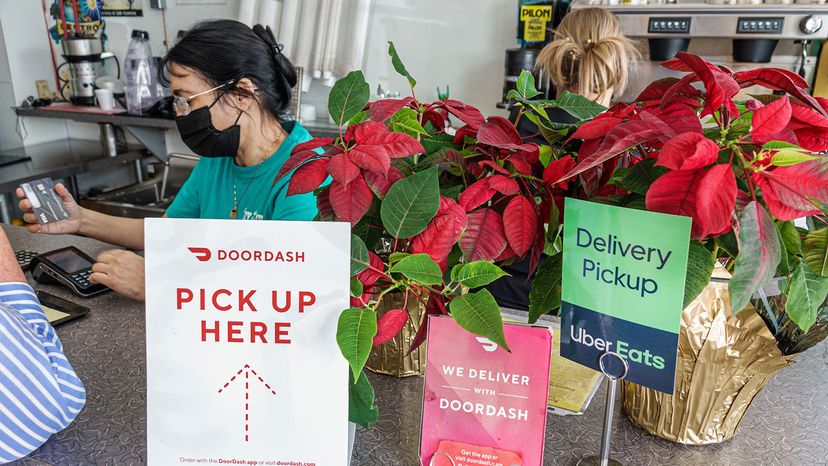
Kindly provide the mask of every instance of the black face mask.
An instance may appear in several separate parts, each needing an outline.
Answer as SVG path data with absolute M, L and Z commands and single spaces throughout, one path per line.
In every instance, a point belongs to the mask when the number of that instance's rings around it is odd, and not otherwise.
M 240 143 L 240 127 L 238 123 L 241 116 L 241 112 L 233 125 L 224 130 L 218 130 L 213 126 L 209 110 L 215 103 L 192 111 L 188 115 L 176 117 L 177 126 L 183 141 L 191 151 L 203 157 L 235 157 Z

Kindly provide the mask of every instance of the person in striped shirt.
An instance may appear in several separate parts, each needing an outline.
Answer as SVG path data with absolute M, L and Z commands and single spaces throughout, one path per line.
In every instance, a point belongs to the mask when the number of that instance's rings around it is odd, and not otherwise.
M 4 231 L 0 228 L 0 463 L 10 462 L 27 455 L 45 443 L 49 437 L 68 426 L 84 406 L 86 397 L 85 389 L 63 352 L 62 345 L 53 328 L 49 323 L 32 288 L 27 284 L 23 273 L 19 267 Z

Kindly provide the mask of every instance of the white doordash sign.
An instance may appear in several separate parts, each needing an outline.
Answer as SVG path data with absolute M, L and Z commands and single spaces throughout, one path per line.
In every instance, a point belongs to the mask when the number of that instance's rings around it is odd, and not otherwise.
M 338 316 L 349 305 L 350 225 L 342 223 L 150 219 L 145 221 L 148 442 L 149 465 L 211 464 L 339 466 L 347 456 L 348 367 L 338 348 L 335 335 Z

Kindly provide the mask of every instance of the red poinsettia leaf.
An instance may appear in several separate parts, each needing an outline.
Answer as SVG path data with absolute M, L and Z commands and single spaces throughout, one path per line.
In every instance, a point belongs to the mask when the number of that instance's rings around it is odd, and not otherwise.
M 694 70 L 681 60 L 675 57 L 671 59 L 663 62 L 662 61 L 661 66 L 674 71 L 685 72 L 693 72 Z
M 359 124 L 349 126 L 344 137 L 347 142 L 355 142 L 361 144 L 367 144 L 366 138 L 370 137 L 377 134 L 385 134 L 391 132 L 386 125 L 382 123 L 373 121 L 367 121 Z
M 444 297 L 433 293 L 428 300 L 425 310 L 426 314 L 413 339 L 412 339 L 408 350 L 406 356 L 410 355 L 415 350 L 425 342 L 428 331 L 428 315 L 448 315 L 445 311 L 445 306 L 443 303 Z
M 696 207 L 693 219 L 694 226 L 698 223 L 696 230 L 696 236 L 702 239 L 712 235 L 718 235 L 730 229 L 730 222 L 734 211 L 737 192 L 736 180 L 731 165 L 727 164 L 715 165 L 705 172 L 697 187 Z
M 639 120 L 631 120 L 614 127 L 607 135 L 595 152 L 580 156 L 575 167 L 562 177 L 558 182 L 571 178 L 610 159 L 637 145 L 663 136 L 660 131 L 647 122 Z
M 514 196 L 507 205 L 503 213 L 504 231 L 509 244 L 517 256 L 523 256 L 531 247 L 535 241 L 537 233 L 538 217 L 535 211 L 535 207 L 533 202 L 523 196 Z
M 604 118 L 596 118 L 582 124 L 572 135 L 569 139 L 574 139 L 589 140 L 603 138 L 610 130 L 618 125 L 623 121 L 619 118 L 611 117 L 606 117 Z
M 566 181 L 555 184 L 555 181 L 559 180 L 575 166 L 575 161 L 571 155 L 567 155 L 559 159 L 550 161 L 550 162 L 544 170 L 543 177 L 544 182 L 552 186 L 558 187 L 566 190 L 571 180 Z
M 508 244 L 503 227 L 502 216 L 492 209 L 484 208 L 468 214 L 468 225 L 463 235 L 460 239 L 460 246 L 465 256 L 466 260 L 470 262 L 480 260 L 493 260 L 501 254 Z
M 529 159 L 529 156 L 525 153 L 522 152 L 513 154 L 508 157 L 507 161 L 510 162 L 517 172 L 529 176 L 533 174 L 533 169 L 532 164 Z
M 509 259 L 518 257 L 508 244 L 507 245 L 507 246 L 501 254 L 501 255 L 496 258 L 494 262 L 501 262 L 506 260 Z
M 392 158 L 402 158 L 419 154 L 424 152 L 424 148 L 418 140 L 408 134 L 396 132 L 375 132 L 362 138 L 362 144 L 379 146 Z
M 803 206 L 803 210 L 791 207 L 782 202 L 774 188 L 774 184 L 760 173 L 751 174 L 757 185 L 762 191 L 762 198 L 770 211 L 777 220 L 786 221 L 821 213 L 818 209 L 814 208 L 812 204 Z
M 473 128 L 469 125 L 464 125 L 456 131 L 452 142 L 456 145 L 463 145 L 465 141 L 465 138 L 476 139 L 477 133 L 475 128 Z
M 686 170 L 682 171 L 670 171 L 660 177 L 651 185 L 646 194 L 646 208 L 651 211 L 694 217 L 696 204 L 697 186 L 704 174 L 704 170 Z M 697 237 L 700 230 L 699 226 L 694 221 L 693 228 L 693 237 Z
M 489 184 L 491 188 L 504 195 L 508 196 L 518 194 L 520 189 L 517 181 L 507 176 L 500 174 L 496 174 L 489 177 Z
M 828 151 L 828 133 L 825 129 L 812 127 L 810 128 L 801 128 L 793 130 L 795 134 L 797 142 L 795 144 L 814 152 L 821 152 Z
M 485 160 L 478 163 L 482 167 L 489 168 L 498 173 L 508 176 L 512 174 L 507 170 L 499 165 L 495 162 L 491 160 Z
M 488 118 L 488 120 L 478 128 L 477 134 L 477 138 L 480 143 L 502 148 L 516 144 L 519 145 L 523 143 L 521 137 L 512 123 L 508 120 L 502 117 L 493 116 Z
M 656 101 L 660 102 L 665 95 L 667 91 L 680 81 L 678 78 L 672 77 L 667 77 L 653 82 L 644 89 L 635 100 L 637 102 Z M 701 94 L 699 90 L 689 84 L 684 84 L 683 87 L 675 90 L 677 95 L 690 96 L 698 96 Z
M 309 160 L 318 157 L 322 157 L 320 154 L 313 150 L 307 150 L 299 152 L 294 152 L 284 163 L 277 174 L 273 182 L 275 185 L 275 183 L 297 167 L 303 164 Z
M 704 108 L 702 112 L 702 116 L 708 115 L 719 109 L 722 105 L 726 105 L 730 114 L 734 113 L 735 107 L 731 99 L 740 91 L 740 86 L 728 73 L 697 56 L 683 52 L 678 52 L 675 57 L 689 67 L 704 84 L 706 91 Z M 687 83 L 681 83 L 682 88 Z
M 675 102 L 664 107 L 653 111 L 657 116 L 674 130 L 678 134 L 690 132 L 702 133 L 702 125 L 695 108 L 684 102 L 680 102 L 677 98 Z
M 354 225 L 359 222 L 369 209 L 373 200 L 374 196 L 372 192 L 362 177 L 358 177 L 346 186 L 334 180 L 331 184 L 330 193 L 330 200 L 338 219 L 349 222 Z
M 821 106 L 817 100 L 806 92 L 803 86 L 800 86 L 801 82 L 797 82 L 788 73 L 782 72 L 774 68 L 762 68 L 758 69 L 734 73 L 734 77 L 742 88 L 759 85 L 771 90 L 779 90 L 784 91 L 802 101 L 819 113 L 828 116 L 825 109 Z
M 488 202 L 493 197 L 496 192 L 490 185 L 489 177 L 478 180 L 473 183 L 460 193 L 459 198 L 459 205 L 461 206 L 468 212 Z
M 356 165 L 368 171 L 385 175 L 389 170 L 391 162 L 390 158 L 382 146 L 357 144 L 348 151 L 349 159 Z
M 392 185 L 405 177 L 401 171 L 393 167 L 391 167 L 386 175 L 380 174 L 379 173 L 365 172 L 364 175 L 365 180 L 368 185 L 377 196 L 377 197 L 382 198 L 385 196 Z
M 320 220 L 325 221 L 331 221 L 335 220 L 335 214 L 329 199 L 330 189 L 323 189 L 317 196 L 317 208 Z
M 447 258 L 466 227 L 467 219 L 464 210 L 455 204 L 443 213 L 439 212 L 429 223 L 425 230 L 412 239 L 412 253 L 416 254 L 423 253 L 428 254 L 445 272 L 447 265 Z
M 303 194 L 311 192 L 320 187 L 327 178 L 328 174 L 327 170 L 330 159 L 324 158 L 312 160 L 300 166 L 290 178 L 287 195 L 290 196 L 298 194 Z
M 373 339 L 373 346 L 380 345 L 390 340 L 399 334 L 407 322 L 409 315 L 404 309 L 395 309 L 387 311 L 377 319 L 377 331 Z
M 423 115 L 423 125 L 425 126 L 426 123 L 431 123 L 436 129 L 441 130 L 445 127 L 446 121 L 446 116 L 443 114 L 446 112 L 439 112 L 436 110 L 427 110 Z
M 657 115 L 650 110 L 639 113 L 640 120 L 649 124 L 666 138 L 672 138 L 677 136 L 678 134 L 675 130 Z
M 413 98 L 409 96 L 402 99 L 390 99 L 378 100 L 372 103 L 370 109 L 370 120 L 376 122 L 384 122 L 387 120 L 398 111 L 413 101 Z
M 476 108 L 459 101 L 450 99 L 443 102 L 443 107 L 450 113 L 475 130 L 486 121 L 482 113 Z
M 791 117 L 793 121 L 804 124 L 808 126 L 828 129 L 828 117 L 822 115 L 810 108 L 797 103 L 792 103 L 791 111 L 792 111 Z
M 828 159 L 824 158 L 789 166 L 775 168 L 757 173 L 754 177 L 760 183 L 766 202 L 774 215 L 781 220 L 790 220 L 788 212 L 779 207 L 783 206 L 802 212 L 813 212 L 816 208 L 810 199 L 824 203 L 828 203 Z
M 292 155 L 305 151 L 310 150 L 314 150 L 333 143 L 334 139 L 330 138 L 315 138 L 308 141 L 304 142 L 297 145 L 292 149 Z
M 369 289 L 381 279 L 385 277 L 384 268 L 384 264 L 381 258 L 372 252 L 369 252 L 369 262 L 370 266 L 358 274 L 357 278 L 363 285 L 365 289 Z
M 440 204 L 437 211 L 436 216 L 451 214 L 460 219 L 465 227 L 465 221 L 466 211 L 453 199 L 444 196 L 440 196 Z
M 761 101 L 754 99 L 752 99 L 747 101 L 745 105 L 747 110 L 750 111 L 755 111 L 765 106 L 764 105 Z
M 800 147 L 800 143 L 796 134 L 794 130 L 790 127 L 786 127 L 781 131 L 777 134 L 764 137 L 761 141 L 762 142 L 773 141 L 780 141 L 789 143 Z M 760 140 L 755 140 L 754 142 L 760 142 Z M 804 146 L 806 149 L 813 150 L 809 148 Z
M 351 162 L 347 153 L 339 153 L 330 159 L 330 163 L 328 166 L 329 173 L 334 180 L 344 185 L 348 184 L 360 175 L 360 170 L 358 166 Z
M 792 112 L 790 101 L 786 95 L 784 95 L 761 108 L 755 111 L 752 118 L 752 135 L 755 141 L 765 141 L 767 137 L 778 133 L 784 129 L 790 121 Z
M 542 256 L 544 249 L 545 244 L 545 240 L 544 236 L 545 232 L 542 225 L 539 225 L 539 229 L 537 237 L 534 245 L 530 252 L 530 261 L 529 268 L 527 274 L 530 277 L 532 277 L 540 264 L 540 260 Z
M 708 139 L 701 134 L 693 132 L 683 133 L 669 140 L 664 144 L 658 157 L 656 165 L 665 167 L 674 170 L 690 170 L 704 167 L 713 163 L 717 160 L 719 148 L 716 143 Z

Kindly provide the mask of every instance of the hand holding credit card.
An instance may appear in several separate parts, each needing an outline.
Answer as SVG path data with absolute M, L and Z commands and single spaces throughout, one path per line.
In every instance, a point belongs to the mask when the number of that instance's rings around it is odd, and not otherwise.
M 51 178 L 44 178 L 21 184 L 20 186 L 26 198 L 31 204 L 31 208 L 37 221 L 41 225 L 68 219 L 70 215 L 66 208 L 62 199 L 55 190 L 55 184 Z

